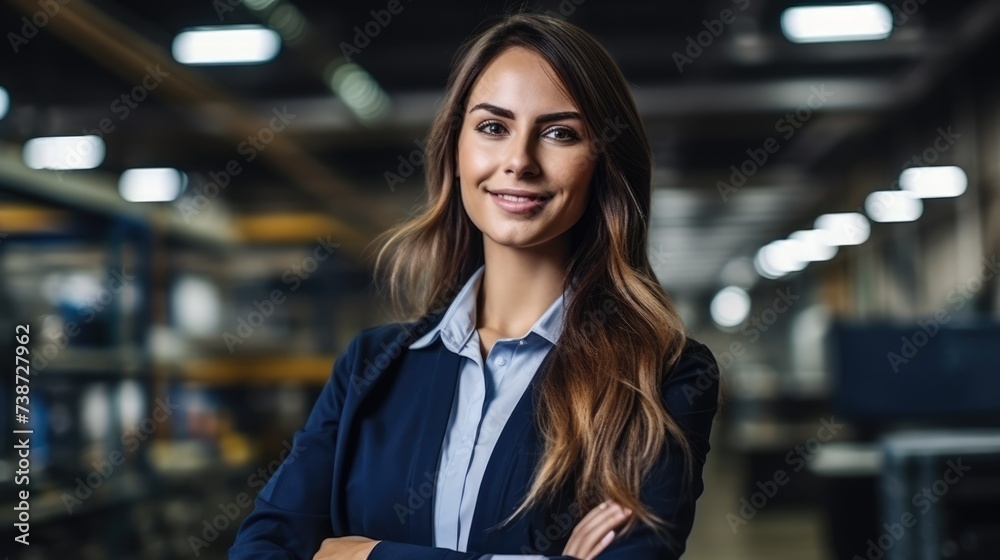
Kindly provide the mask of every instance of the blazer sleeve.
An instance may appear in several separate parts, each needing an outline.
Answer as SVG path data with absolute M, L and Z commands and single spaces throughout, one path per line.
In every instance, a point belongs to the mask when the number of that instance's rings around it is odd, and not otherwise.
M 242 523 L 227 556 L 231 560 L 255 559 L 262 560 L 310 559 L 315 555 L 324 539 L 332 535 L 330 512 L 331 503 L 333 463 L 339 423 L 348 388 L 349 376 L 356 361 L 357 335 L 342 355 L 335 361 L 332 374 L 325 384 L 303 428 L 294 433 L 292 449 L 279 467 L 260 491 L 254 502 L 254 509 Z
M 658 516 L 673 524 L 668 536 L 665 540 L 643 524 L 638 525 L 627 535 L 612 542 L 597 558 L 603 560 L 678 560 L 683 553 L 694 521 L 695 502 L 703 492 L 702 472 L 708 451 L 710 431 L 718 408 L 720 371 L 716 359 L 707 346 L 690 338 L 685 349 L 666 382 L 662 397 L 667 408 L 688 436 L 694 455 L 691 483 L 686 489 L 683 484 L 684 468 L 683 452 L 671 444 L 663 460 L 653 468 L 643 485 L 642 499 Z M 465 552 L 382 540 L 373 549 L 367 560 L 507 560 L 522 559 L 580 560 L 570 556 L 500 555 Z
M 461 552 L 445 548 L 419 545 L 400 542 L 383 540 L 377 543 L 368 556 L 368 560 L 506 560 L 580 560 L 571 556 L 516 555 L 479 553 L 475 552 Z
M 704 491 L 703 468 L 710 447 L 709 438 L 719 401 L 720 369 L 714 356 L 706 345 L 689 338 L 687 346 L 673 372 L 667 380 L 663 396 L 667 409 L 679 423 L 688 437 L 694 456 L 690 485 L 685 488 L 683 482 L 685 468 L 683 453 L 676 445 L 671 445 L 663 460 L 656 465 L 643 484 L 642 499 L 658 516 L 673 524 L 665 540 L 644 524 L 637 525 L 628 535 L 614 541 L 597 557 L 601 560 L 628 560 L 641 559 L 678 560 L 683 553 L 694 522 L 695 502 Z

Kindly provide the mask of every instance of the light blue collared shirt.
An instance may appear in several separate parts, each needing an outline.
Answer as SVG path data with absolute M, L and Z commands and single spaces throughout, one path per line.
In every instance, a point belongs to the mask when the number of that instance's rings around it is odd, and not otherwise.
M 557 341 L 563 328 L 565 294 L 560 295 L 524 336 L 517 338 L 502 338 L 496 341 L 484 362 L 480 348 L 480 339 L 476 326 L 478 293 L 485 268 L 483 264 L 468 280 L 435 327 L 410 345 L 410 349 L 423 348 L 440 339 L 448 350 L 466 358 L 462 362 L 451 414 L 443 441 L 434 502 L 435 546 L 465 552 L 477 498 L 485 470 L 498 438 L 512 411 L 531 381 L 542 361 Z M 538 555 L 488 555 L 486 559 L 545 559 Z

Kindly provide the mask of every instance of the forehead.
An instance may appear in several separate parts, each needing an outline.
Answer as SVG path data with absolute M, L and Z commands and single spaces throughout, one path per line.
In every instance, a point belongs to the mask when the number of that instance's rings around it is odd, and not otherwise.
M 516 115 L 526 112 L 530 113 L 568 110 L 577 108 L 571 97 L 567 95 L 556 72 L 546 60 L 536 53 L 522 47 L 510 47 L 490 62 L 479 76 L 470 92 L 468 106 L 472 106 L 481 102 L 488 102 L 514 111 Z

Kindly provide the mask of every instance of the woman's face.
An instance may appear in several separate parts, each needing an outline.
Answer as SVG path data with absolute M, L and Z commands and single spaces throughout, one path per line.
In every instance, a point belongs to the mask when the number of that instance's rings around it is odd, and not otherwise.
M 595 151 L 578 106 L 560 90 L 554 70 L 538 54 L 520 47 L 512 47 L 503 52 L 486 67 L 471 90 L 459 137 L 456 160 L 463 204 L 468 216 L 488 240 L 508 247 L 532 247 L 546 243 L 568 231 L 582 216 L 587 205 L 589 185 L 595 166 Z M 529 195 L 529 199 L 503 199 L 496 193 L 506 191 Z

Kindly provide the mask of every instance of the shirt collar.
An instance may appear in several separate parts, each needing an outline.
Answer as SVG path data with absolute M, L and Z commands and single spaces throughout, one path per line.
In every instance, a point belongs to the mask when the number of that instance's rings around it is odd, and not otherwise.
M 408 346 L 411 350 L 428 346 L 440 337 L 447 348 L 458 354 L 465 345 L 475 330 L 477 297 L 485 268 L 485 263 L 475 271 L 449 306 L 444 315 L 434 328 Z M 559 296 L 529 330 L 544 338 L 554 345 L 560 337 L 564 322 L 566 296 L 572 297 L 573 291 L 571 287 L 568 292 Z

